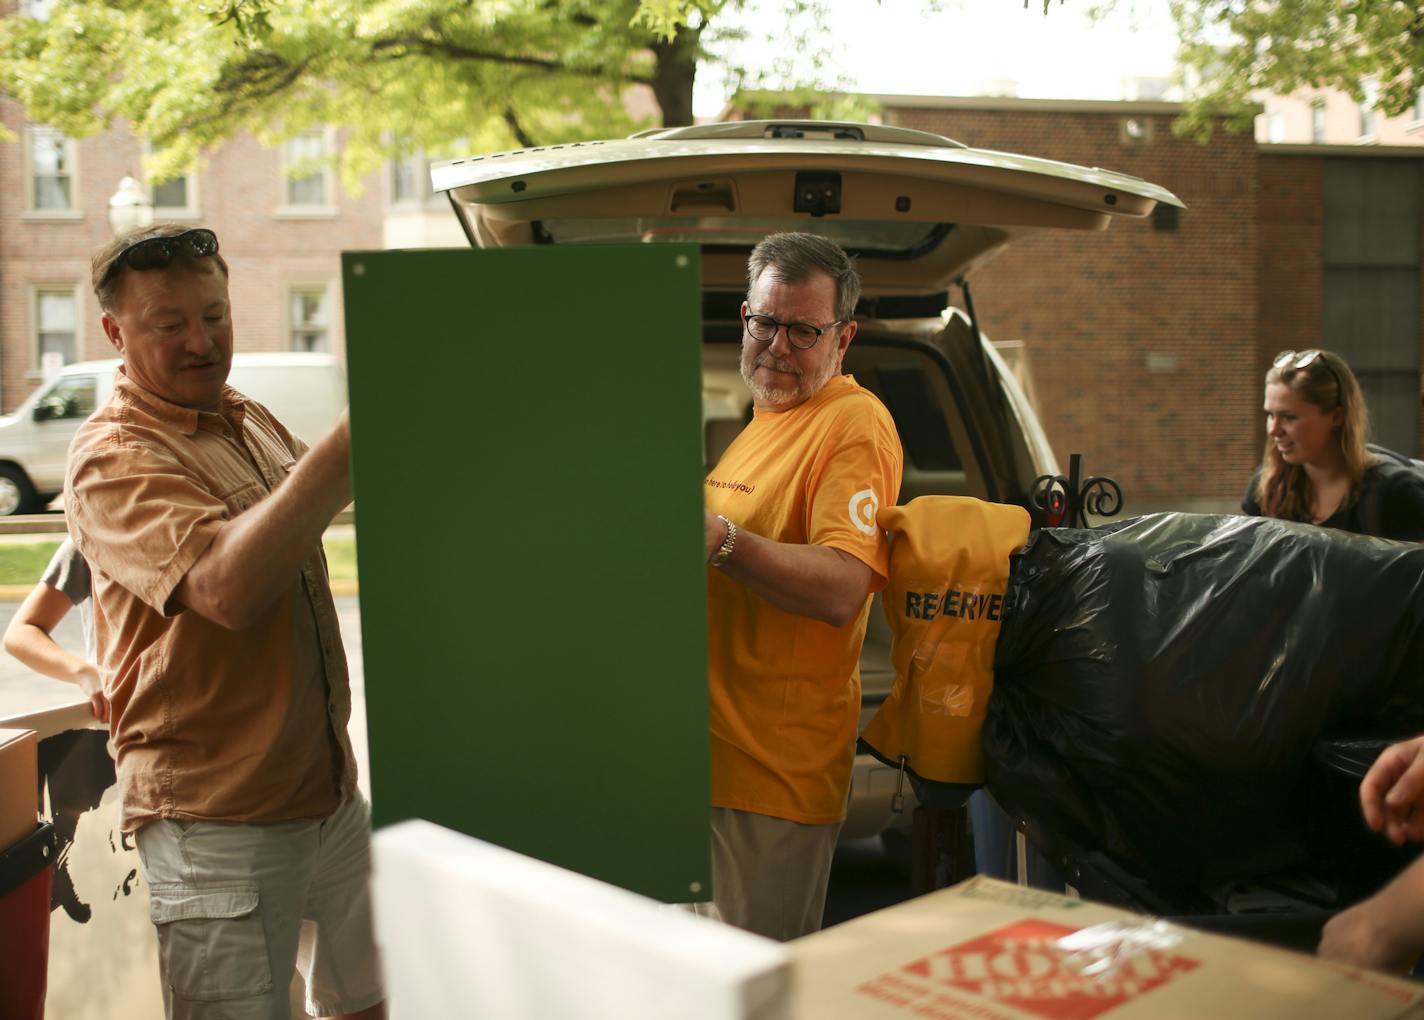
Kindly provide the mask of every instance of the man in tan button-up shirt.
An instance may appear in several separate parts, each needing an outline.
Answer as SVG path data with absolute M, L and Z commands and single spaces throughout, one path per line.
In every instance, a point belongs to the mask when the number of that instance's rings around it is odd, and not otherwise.
M 92 275 L 105 333 L 124 360 L 111 400 L 82 427 L 71 446 L 64 503 L 72 536 L 93 570 L 96 633 L 118 767 L 125 830 L 135 832 L 158 932 L 166 1008 L 170 1017 L 287 1016 L 287 987 L 299 956 L 314 1015 L 384 1016 L 369 910 L 369 832 L 346 728 L 351 707 L 348 674 L 319 539 L 334 515 L 350 499 L 349 433 L 345 417 L 309 451 L 263 407 L 225 385 L 234 345 L 226 266 L 212 230 L 163 223 L 125 234 L 95 253 Z

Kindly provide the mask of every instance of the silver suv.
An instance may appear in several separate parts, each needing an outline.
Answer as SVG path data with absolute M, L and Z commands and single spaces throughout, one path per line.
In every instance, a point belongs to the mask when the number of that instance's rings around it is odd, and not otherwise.
M 1182 206 L 1171 192 L 1131 176 L 1020 155 L 974 149 L 932 133 L 875 125 L 803 121 L 743 121 L 645 132 L 627 139 L 556 145 L 448 161 L 432 167 L 433 188 L 447 194 L 472 245 L 485 248 L 556 244 L 694 242 L 701 246 L 703 278 L 703 409 L 705 462 L 712 466 L 749 417 L 751 398 L 737 371 L 748 251 L 766 234 L 790 229 L 824 233 L 856 256 L 863 281 L 857 338 L 846 354 L 844 369 L 879 397 L 894 416 L 906 455 L 901 503 L 922 494 L 957 494 L 1028 506 L 1034 479 L 1059 470 L 1031 403 L 977 322 L 967 276 L 1015 238 L 1047 229 L 1103 231 L 1115 217 L 1145 218 L 1158 203 Z M 896 772 L 865 755 L 858 756 L 843 840 L 906 828 L 909 816 L 891 811 Z M 872 608 L 861 664 L 863 725 L 893 686 L 888 628 L 879 605 Z M 950 306 L 951 289 L 959 291 L 961 308 Z

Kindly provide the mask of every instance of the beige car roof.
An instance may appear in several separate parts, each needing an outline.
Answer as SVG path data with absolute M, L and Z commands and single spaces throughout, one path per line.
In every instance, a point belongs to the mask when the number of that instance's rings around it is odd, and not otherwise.
M 854 250 L 857 230 L 884 230 L 920 241 L 905 250 L 861 250 L 860 267 L 865 294 L 921 294 L 939 291 L 1015 236 L 1043 229 L 1104 230 L 1115 217 L 1145 218 L 1158 203 L 1183 206 L 1170 191 L 1129 175 L 1026 156 L 972 148 L 930 133 L 885 126 L 813 121 L 744 121 L 646 132 L 627 139 L 573 143 L 469 157 L 435 164 L 431 171 L 434 190 L 448 193 L 473 244 L 484 247 L 530 244 L 566 236 L 589 240 L 690 240 L 702 243 L 705 284 L 735 288 L 744 282 L 746 248 L 758 234 L 787 228 L 827 232 Z M 821 178 L 805 175 L 830 175 L 839 186 L 838 212 L 796 212 L 798 188 Z

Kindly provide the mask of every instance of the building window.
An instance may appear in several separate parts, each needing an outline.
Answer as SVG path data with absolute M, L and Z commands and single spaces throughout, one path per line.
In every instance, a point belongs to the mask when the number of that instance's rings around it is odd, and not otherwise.
M 1119 139 L 1124 144 L 1143 144 L 1151 142 L 1153 137 L 1153 125 L 1151 119 L 1144 117 L 1129 117 L 1121 119 L 1119 127 Z
M 29 192 L 30 210 L 40 212 L 68 212 L 74 209 L 73 203 L 75 156 L 75 143 L 56 129 L 41 125 L 32 125 L 28 130 L 30 187 Z
M 21 14 L 38 20 L 46 21 L 50 19 L 55 2 L 55 0 L 22 0 L 20 7 Z
M 331 191 L 330 170 L 326 163 L 329 153 L 326 130 L 314 130 L 305 132 L 287 141 L 283 146 L 284 204 L 289 207 L 327 207 L 331 204 L 330 195 Z
M 1173 232 L 1179 230 L 1179 218 L 1180 210 L 1174 206 L 1159 202 L 1154 208 L 1151 217 L 1153 229 L 1159 231 L 1169 231 Z
M 71 288 L 42 288 L 35 292 L 35 317 L 36 365 L 43 365 L 46 354 L 58 354 L 65 365 L 76 360 L 77 344 L 77 303 L 75 291 Z
M 330 351 L 329 338 L 330 327 L 328 288 L 321 285 L 293 287 L 290 292 L 289 316 L 290 348 L 295 351 L 314 352 L 326 352 Z
M 151 190 L 151 201 L 156 214 L 165 218 L 197 216 L 196 189 L 196 180 L 190 175 L 183 175 L 152 185 Z
M 1424 89 L 1421 89 L 1416 95 L 1412 111 L 1412 119 L 1417 122 L 1424 121 Z
M 408 157 L 391 161 L 390 193 L 390 205 L 413 205 L 421 202 L 424 197 L 421 181 L 420 169 L 423 161 L 416 158 Z
M 1326 105 L 1324 100 L 1315 100 L 1311 106 L 1311 143 L 1322 144 L 1326 141 Z
M 1375 136 L 1378 129 L 1378 114 L 1375 107 L 1378 99 L 1378 84 L 1373 81 L 1364 82 L 1363 89 L 1364 95 L 1359 107 L 1360 119 L 1360 137 L 1367 138 Z
M 153 186 L 152 203 L 156 209 L 168 209 L 172 208 L 183 209 L 188 208 L 188 177 L 186 176 L 176 177 Z
M 157 218 L 168 219 L 196 218 L 198 214 L 196 174 L 184 174 L 159 182 L 149 181 L 149 198 Z M 153 152 L 152 146 L 145 143 L 145 154 L 150 157 Z
M 1267 117 L 1267 142 L 1272 143 L 1282 143 L 1285 138 L 1285 127 L 1283 114 L 1273 113 Z

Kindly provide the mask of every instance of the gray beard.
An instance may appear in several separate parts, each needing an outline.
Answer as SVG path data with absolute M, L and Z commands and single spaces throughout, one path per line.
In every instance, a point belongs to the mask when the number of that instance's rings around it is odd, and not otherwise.
M 792 387 L 770 387 L 755 380 L 754 373 L 759 358 L 765 358 L 775 364 L 775 359 L 764 353 L 752 359 L 750 365 L 744 357 L 740 364 L 741 375 L 757 403 L 776 408 L 796 405 L 818 394 L 836 373 L 839 366 L 834 360 L 829 361 L 813 376 L 799 376 L 799 385 Z

